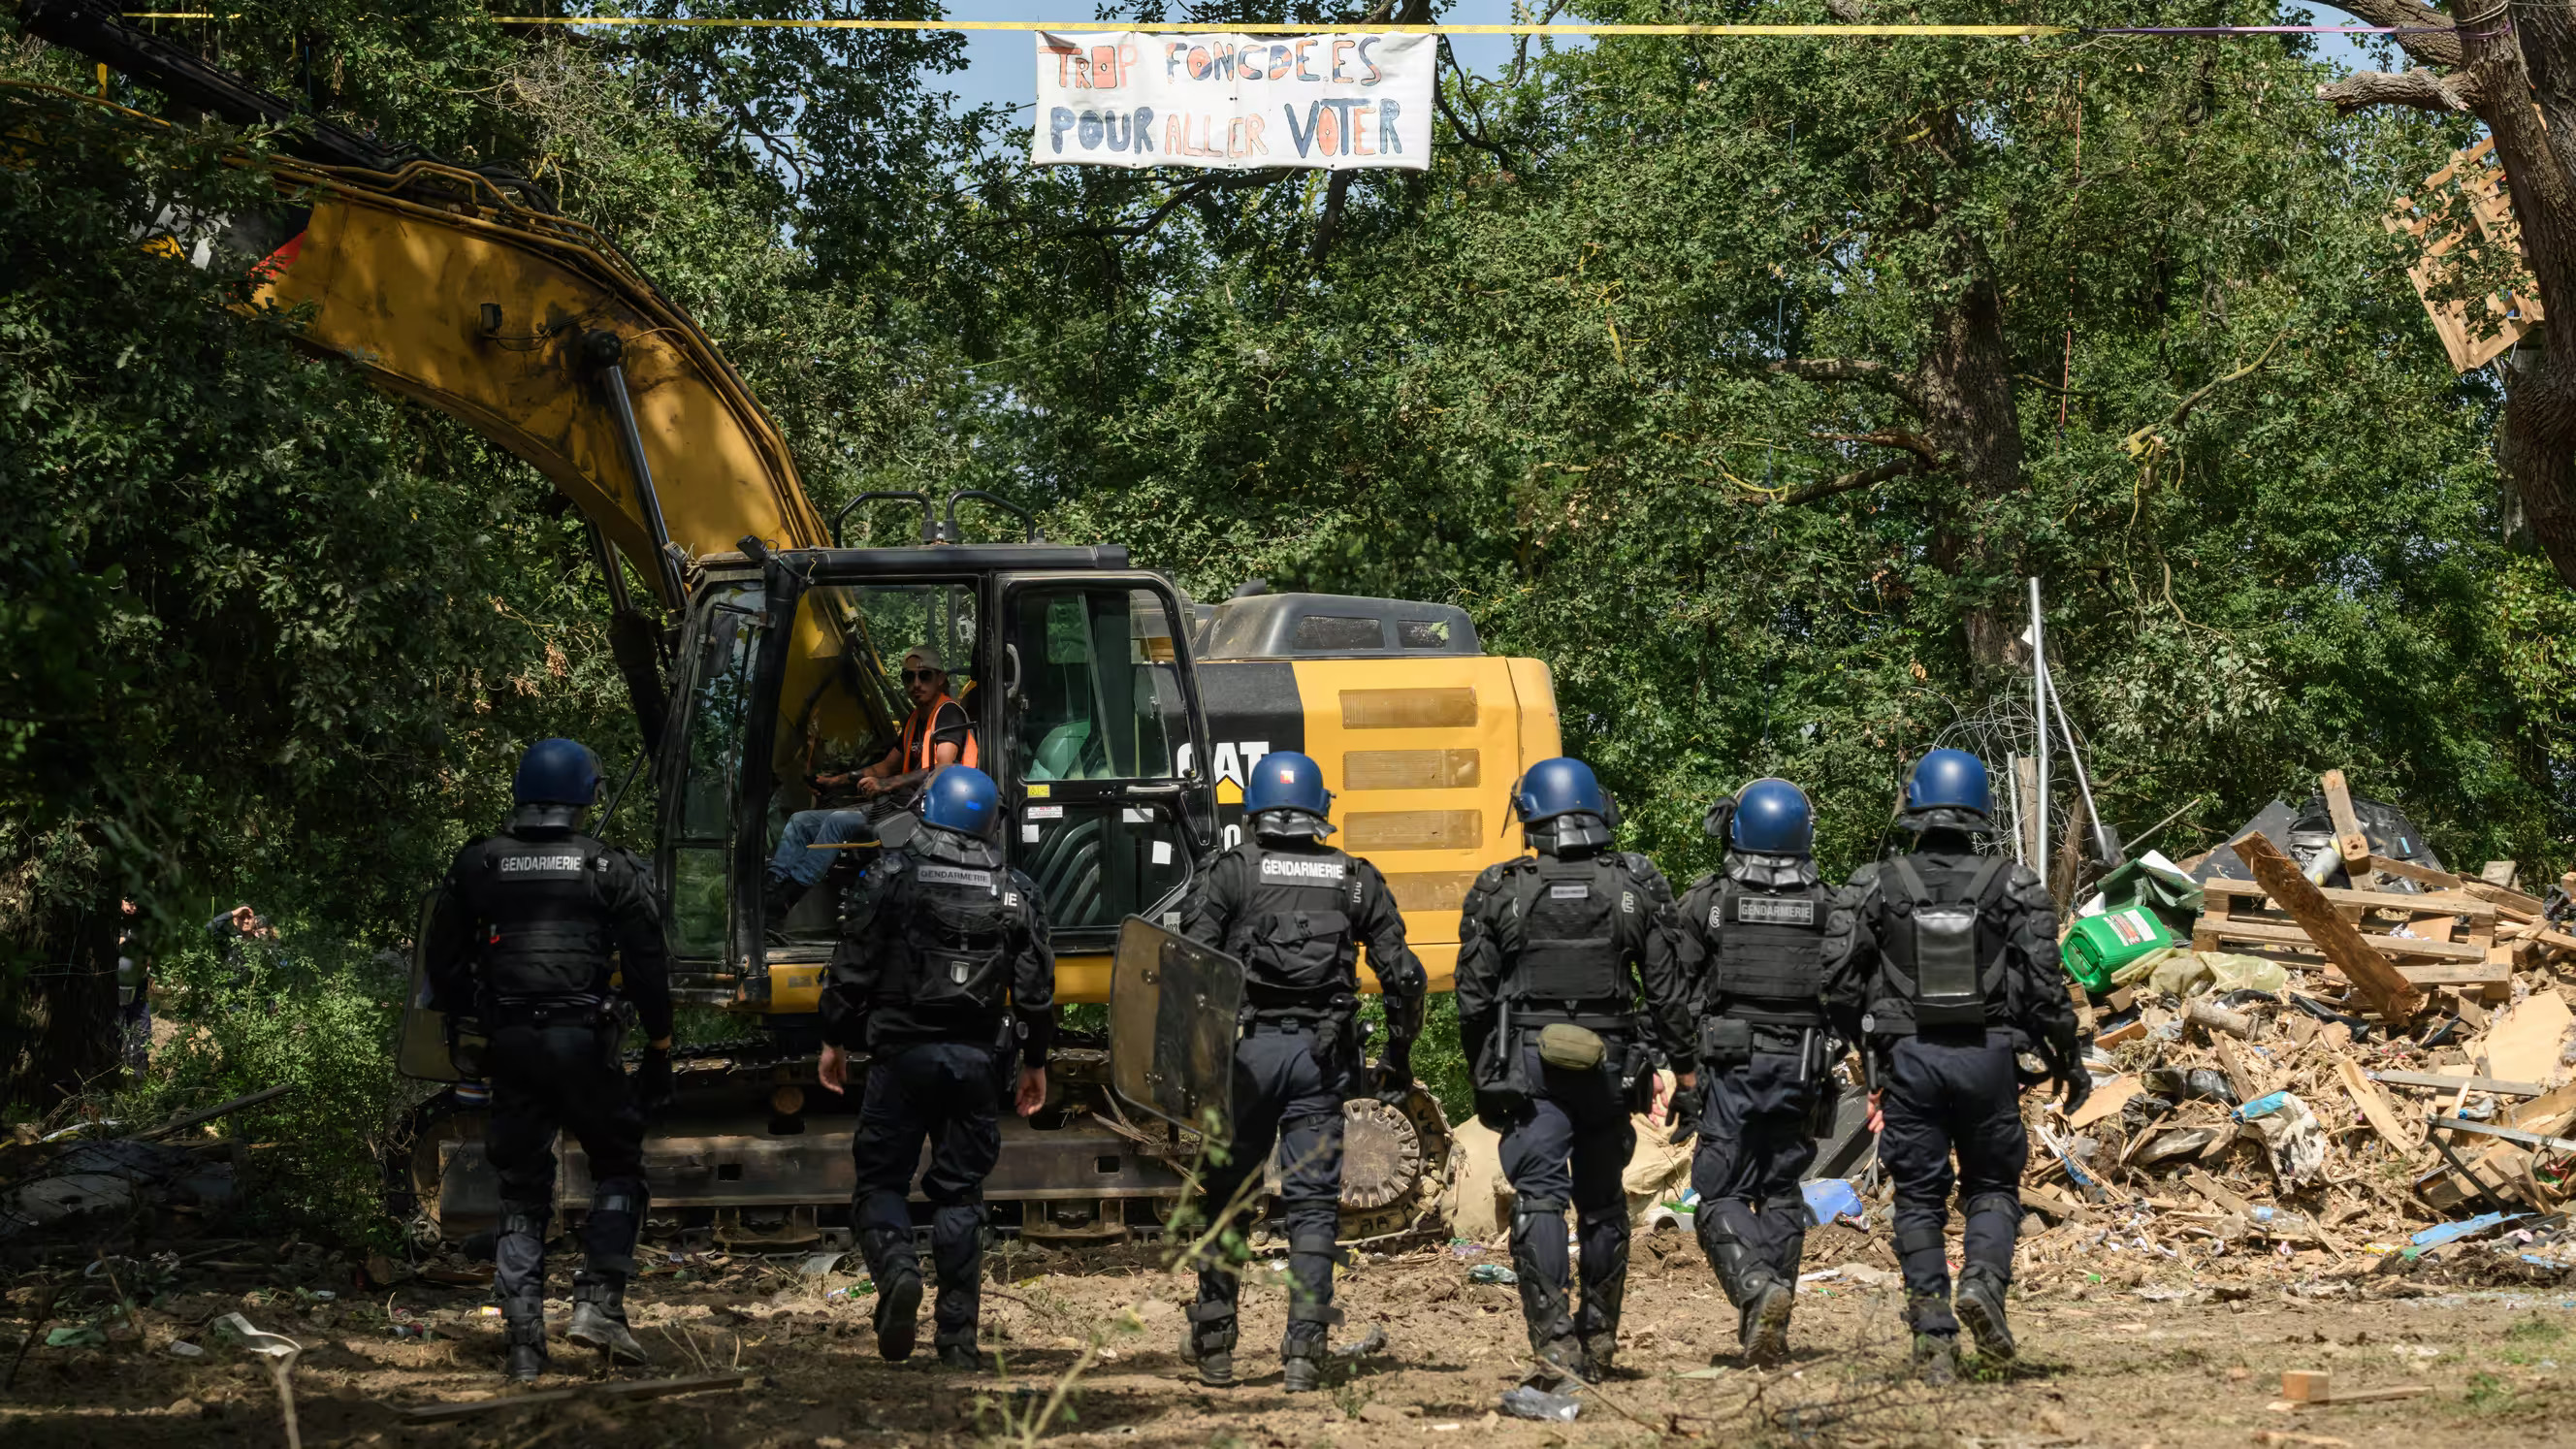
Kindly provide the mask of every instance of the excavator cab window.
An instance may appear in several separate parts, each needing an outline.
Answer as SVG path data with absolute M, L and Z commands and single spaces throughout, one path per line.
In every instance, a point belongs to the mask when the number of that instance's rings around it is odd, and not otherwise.
M 874 825 L 908 808 L 918 786 L 871 794 L 860 790 L 854 772 L 881 765 L 896 776 L 910 771 L 908 723 L 918 710 L 951 721 L 963 716 L 971 736 L 980 737 L 977 647 L 980 610 L 976 583 L 961 581 L 816 587 L 801 596 L 778 701 L 778 752 L 773 761 L 765 849 L 776 860 L 790 831 L 828 843 L 808 848 L 872 854 L 874 847 L 842 839 L 852 832 L 797 820 L 813 812 L 857 811 Z M 827 942 L 836 930 L 835 889 L 791 891 L 784 916 L 765 922 L 774 942 Z M 945 700 L 916 707 L 904 675 L 905 661 L 925 649 L 935 653 L 946 676 Z M 980 759 L 980 750 L 961 749 L 961 754 Z M 850 869 L 826 878 L 846 881 Z
M 1055 581 L 1023 583 L 1006 591 L 1002 673 L 1007 686 L 1002 728 L 1010 754 L 1007 777 L 1020 788 L 1012 841 L 1019 866 L 1036 881 L 1052 926 L 1058 933 L 1112 931 L 1126 915 L 1165 909 L 1188 879 L 1190 861 L 1174 786 L 1190 731 L 1188 702 L 1165 602 L 1159 594 L 1123 584 Z
M 754 584 L 718 591 L 700 610 L 687 645 L 691 662 L 679 747 L 673 757 L 677 778 L 663 796 L 672 803 L 663 875 L 670 887 L 666 931 L 670 952 L 680 962 L 721 962 L 726 950 L 729 854 L 755 659 L 762 628 L 763 591 Z

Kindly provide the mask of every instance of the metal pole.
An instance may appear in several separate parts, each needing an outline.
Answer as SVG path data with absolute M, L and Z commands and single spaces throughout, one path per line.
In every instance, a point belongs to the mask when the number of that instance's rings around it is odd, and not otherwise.
M 2102 820 L 2091 794 L 2088 775 L 2072 735 L 2052 678 L 2048 687 L 2049 702 L 2075 773 L 2094 835 L 2094 843 L 2101 862 L 2107 867 L 2118 865 L 2123 858 L 2123 852 L 2115 830 Z
M 2028 579 L 2029 613 L 2029 636 L 2033 657 L 2032 670 L 2037 738 L 2037 799 L 2031 804 L 2036 813 L 2035 839 L 2038 859 L 2030 864 L 2046 880 L 2048 869 L 2048 816 L 2050 751 L 2048 721 L 2049 682 L 2046 661 L 2040 582 L 2035 576 Z

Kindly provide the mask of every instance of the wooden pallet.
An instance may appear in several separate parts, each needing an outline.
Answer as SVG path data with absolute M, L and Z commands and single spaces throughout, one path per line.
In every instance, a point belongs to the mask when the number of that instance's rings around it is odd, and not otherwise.
M 2499 908 L 2495 902 L 2458 890 L 2416 894 L 2321 888 L 2319 893 L 2358 928 L 2369 945 L 2392 961 L 2409 983 L 2426 988 L 2442 987 L 2499 1000 L 2510 995 L 2511 965 L 2494 951 Z M 2279 909 L 2259 883 L 2222 878 L 2204 880 L 2205 912 L 2194 922 L 2191 945 L 2195 951 L 2219 951 L 2233 945 L 2273 954 L 2288 952 L 2316 958 L 2317 967 L 2334 974 L 2308 932 Z

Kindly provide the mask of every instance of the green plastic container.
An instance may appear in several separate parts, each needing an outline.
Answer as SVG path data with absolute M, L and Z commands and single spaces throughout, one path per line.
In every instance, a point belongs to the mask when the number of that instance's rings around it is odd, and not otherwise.
M 2061 944 L 2061 958 L 2067 974 L 2091 992 L 2111 990 L 2113 972 L 2150 952 L 2176 945 L 2176 937 L 2153 912 L 2138 904 L 2110 908 L 2096 915 L 2081 918 Z

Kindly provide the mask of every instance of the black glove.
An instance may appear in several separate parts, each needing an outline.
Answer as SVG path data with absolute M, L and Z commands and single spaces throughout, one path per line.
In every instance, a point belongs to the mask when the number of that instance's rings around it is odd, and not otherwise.
M 1681 1144 L 1696 1135 L 1705 1107 L 1704 1083 L 1693 1087 L 1681 1087 L 1677 1081 L 1675 1093 L 1669 1104 L 1673 1128 L 1667 1139 L 1669 1145 Z
M 2063 1033 L 2051 1033 L 2041 1054 L 2063 1090 L 2062 1110 L 2070 1116 L 2081 1107 L 2093 1090 L 2090 1071 L 2084 1066 L 2081 1044 L 2070 1022 Z
M 675 1099 L 672 1064 L 668 1050 L 647 1047 L 635 1076 L 635 1087 L 641 1108 L 648 1116 L 655 1115 L 668 1108 Z
M 2062 1110 L 2070 1116 L 2080 1109 L 2092 1093 L 2093 1085 L 2090 1073 L 2079 1061 L 2060 1078 L 2063 1091 Z
M 1413 1077 L 1410 1061 L 1411 1039 L 1404 1037 L 1390 1037 L 1375 1070 L 1372 1095 L 1381 1102 L 1400 1108 L 1408 1101 L 1411 1093 Z

